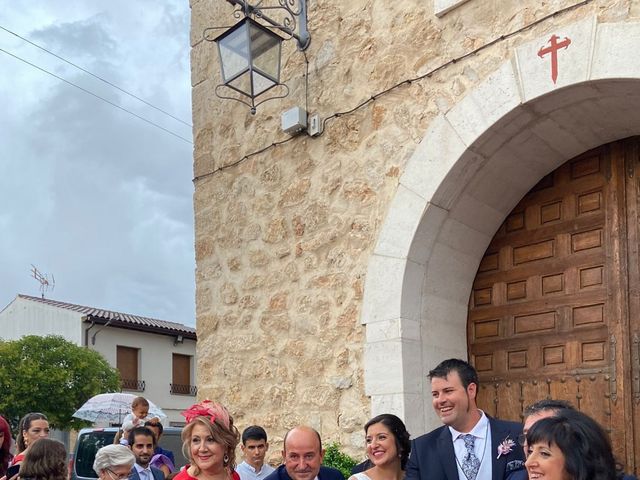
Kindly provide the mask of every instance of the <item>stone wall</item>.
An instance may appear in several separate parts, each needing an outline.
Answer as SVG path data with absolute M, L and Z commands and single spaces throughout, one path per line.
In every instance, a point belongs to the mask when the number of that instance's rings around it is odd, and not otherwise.
M 256 422 L 266 427 L 273 440 L 272 457 L 276 457 L 285 430 L 302 422 L 317 427 L 326 441 L 340 441 L 353 455 L 361 455 L 364 445 L 362 427 L 371 414 L 363 375 L 364 327 L 360 323 L 364 278 L 371 252 L 406 163 L 435 117 L 447 111 L 512 55 L 513 49 L 557 25 L 564 25 L 595 14 L 607 21 L 623 21 L 639 13 L 639 2 L 594 0 L 550 17 L 578 1 L 539 0 L 508 1 L 470 0 L 437 18 L 432 0 L 309 0 L 311 44 L 303 56 L 290 41 L 283 46 L 283 80 L 291 90 L 289 97 L 260 105 L 255 116 L 238 103 L 218 99 L 213 92 L 220 79 L 216 45 L 202 40 L 204 28 L 232 24 L 231 6 L 221 0 L 192 0 L 192 59 L 197 286 L 198 374 L 200 396 L 219 400 L 229 406 L 240 428 Z M 275 147 L 264 148 L 289 137 L 280 130 L 280 114 L 291 107 L 307 105 L 310 112 L 318 112 L 326 121 L 324 133 L 318 137 L 300 136 Z M 400 83 L 433 72 L 430 76 L 397 87 L 353 112 L 337 115 Z M 305 54 L 310 75 L 305 80 Z

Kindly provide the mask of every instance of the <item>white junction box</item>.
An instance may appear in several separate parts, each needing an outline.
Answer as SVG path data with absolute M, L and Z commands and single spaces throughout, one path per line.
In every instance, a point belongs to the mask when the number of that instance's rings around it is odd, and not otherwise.
M 294 135 L 301 132 L 307 128 L 307 112 L 302 108 L 298 107 L 294 107 L 281 114 L 281 127 L 284 132 L 291 135 Z

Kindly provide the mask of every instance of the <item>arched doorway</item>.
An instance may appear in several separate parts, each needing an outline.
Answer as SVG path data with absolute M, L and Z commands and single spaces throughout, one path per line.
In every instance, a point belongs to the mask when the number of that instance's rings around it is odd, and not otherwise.
M 579 23 L 586 45 L 598 45 L 590 54 L 573 57 L 572 70 L 577 74 L 560 86 L 536 74 L 537 50 L 517 51 L 517 62 L 511 57 L 447 111 L 433 119 L 405 167 L 368 264 L 360 322 L 367 326 L 364 353 L 365 392 L 371 399 L 371 414 L 393 412 L 403 417 L 413 436 L 441 425 L 433 412 L 427 372 L 446 357 L 467 358 L 467 321 L 470 295 L 481 260 L 497 230 L 521 199 L 544 177 L 582 152 L 640 133 L 640 63 L 630 61 L 626 55 L 610 55 L 621 39 L 633 39 L 633 46 L 615 51 L 634 51 L 640 34 L 640 23 L 600 24 L 595 17 Z M 636 427 L 631 428 L 635 398 L 630 392 L 632 376 L 628 369 L 633 352 L 625 346 L 634 338 L 616 339 L 618 400 L 612 415 L 621 417 L 626 424 L 625 439 L 640 438 Z M 639 318 L 635 291 L 631 290 L 629 318 Z M 540 47 L 556 30 L 547 32 L 528 44 Z M 638 266 L 627 261 L 630 276 Z
M 637 406 L 640 399 L 640 322 L 637 299 L 640 288 L 638 234 L 640 223 L 638 213 L 640 162 L 640 136 L 598 147 L 567 162 L 542 179 L 517 205 L 498 229 L 480 263 L 470 298 L 467 336 L 469 357 L 479 372 L 481 384 L 479 404 L 490 415 L 518 420 L 525 405 L 544 398 L 564 399 L 594 418 L 610 432 L 618 456 L 631 468 L 638 449 L 633 440 L 638 416 Z

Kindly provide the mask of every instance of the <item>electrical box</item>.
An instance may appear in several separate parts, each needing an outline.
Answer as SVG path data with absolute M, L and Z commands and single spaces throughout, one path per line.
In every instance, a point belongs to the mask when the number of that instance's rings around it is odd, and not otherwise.
M 284 112 L 281 116 L 281 127 L 284 132 L 290 135 L 295 135 L 307 129 L 307 112 L 303 108 L 295 107 Z

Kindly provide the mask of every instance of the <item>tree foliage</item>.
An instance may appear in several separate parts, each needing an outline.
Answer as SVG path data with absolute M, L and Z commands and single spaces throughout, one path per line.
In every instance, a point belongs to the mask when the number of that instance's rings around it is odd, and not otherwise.
M 52 426 L 59 429 L 78 428 L 87 424 L 87 422 L 72 418 L 72 414 L 89 398 L 99 393 L 114 391 L 119 391 L 120 383 L 118 372 L 112 368 L 103 356 L 97 352 L 74 344 L 59 336 L 26 336 L 17 341 L 0 341 L 0 411 L 16 430 L 20 417 L 29 412 L 41 412 L 46 414 Z
M 331 443 L 326 446 L 325 455 L 323 461 L 323 465 L 329 466 L 337 469 L 341 471 L 346 479 L 351 476 L 351 470 L 358 462 L 345 453 L 341 452 L 339 443 Z

